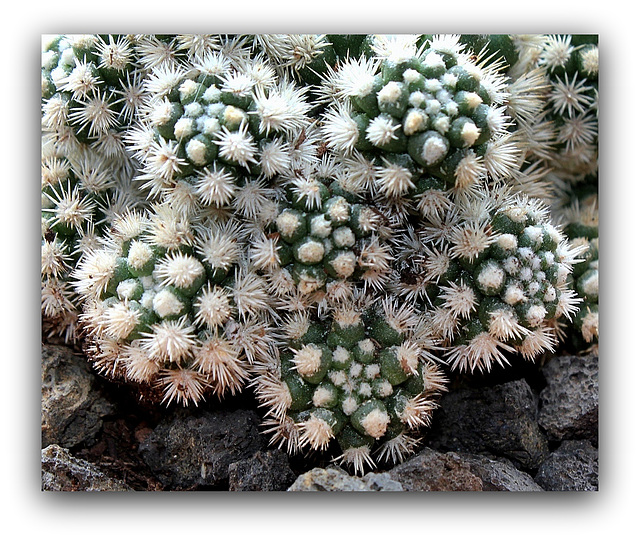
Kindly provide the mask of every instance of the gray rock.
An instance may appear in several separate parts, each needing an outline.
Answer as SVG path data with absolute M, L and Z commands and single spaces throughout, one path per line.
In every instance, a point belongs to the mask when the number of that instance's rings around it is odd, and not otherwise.
M 365 484 L 373 491 L 404 491 L 402 484 L 396 480 L 394 480 L 388 472 L 380 473 L 369 472 L 363 478 Z
M 402 491 L 402 487 L 399 482 L 395 481 L 386 473 L 370 473 L 362 478 L 349 475 L 347 472 L 337 467 L 330 467 L 325 469 L 321 468 L 315 468 L 299 476 L 287 491 L 323 491 L 346 492 L 395 491 Z
M 390 470 L 389 474 L 392 479 L 400 483 L 405 491 L 483 491 L 483 480 L 472 471 L 470 465 L 461 456 L 452 452 L 444 454 L 429 448 L 426 448 L 414 457 Z
M 588 439 L 596 446 L 598 442 L 598 399 L 599 395 L 598 382 L 598 357 L 593 355 L 584 357 L 576 356 L 562 356 L 551 359 L 543 368 L 543 374 L 548 384 L 540 393 L 540 410 L 538 420 L 541 426 L 546 432 L 550 440 L 559 441 L 570 439 Z
M 297 477 L 291 469 L 286 454 L 277 448 L 276 450 L 258 451 L 250 458 L 234 462 L 229 465 L 229 491 L 285 491 Z
M 534 480 L 530 475 L 514 467 L 512 463 L 505 459 L 492 459 L 484 456 L 468 454 L 458 454 L 463 461 L 468 464 L 471 472 L 480 477 L 483 483 L 482 491 L 544 491 Z
M 161 422 L 140 445 L 139 450 L 144 461 L 167 489 L 193 489 L 199 487 L 207 487 L 217 489 L 226 489 L 229 478 L 229 467 L 233 463 L 252 458 L 256 452 L 263 449 L 263 441 L 258 429 L 259 419 L 255 411 L 244 411 L 196 412 L 185 410 L 180 410 Z
M 41 451 L 41 491 L 134 491 L 122 481 L 110 477 L 93 464 L 87 461 L 73 457 L 68 450 L 55 444 L 48 446 Z
M 432 427 L 428 435 L 427 443 L 432 448 L 443 451 L 453 451 L 504 457 L 513 461 L 518 467 L 535 470 L 548 454 L 547 440 L 537 422 L 537 400 L 526 381 L 522 379 L 494 386 L 477 389 L 464 388 L 452 391 L 441 399 L 439 408 L 434 415 Z
M 598 450 L 587 440 L 575 440 L 573 441 L 563 441 L 557 450 L 552 453 L 541 465 L 535 478 L 536 482 L 546 490 L 551 491 L 598 491 Z
M 85 358 L 75 353 L 68 347 L 42 344 L 42 369 L 41 426 L 42 448 L 54 444 L 69 448 L 81 443 L 91 444 L 102 427 L 102 419 L 112 413 L 115 407 L 104 398 L 96 388 L 96 377 L 91 373 L 89 365 Z

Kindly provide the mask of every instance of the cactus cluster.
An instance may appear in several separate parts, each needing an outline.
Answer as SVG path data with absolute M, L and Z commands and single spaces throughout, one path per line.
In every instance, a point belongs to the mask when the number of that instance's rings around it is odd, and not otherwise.
M 42 68 L 42 311 L 46 334 L 79 340 L 94 367 L 107 377 L 128 382 L 151 401 L 184 406 L 253 389 L 272 441 L 291 451 L 329 451 L 360 473 L 377 462 L 400 461 L 417 447 L 421 428 L 428 426 L 451 371 L 486 371 L 520 357 L 531 360 L 559 345 L 569 324 L 577 324 L 586 341 L 597 339 L 597 223 L 584 233 L 586 214 L 553 222 L 550 213 L 560 186 L 569 193 L 580 179 L 560 164 L 578 144 L 556 145 L 553 113 L 570 119 L 597 112 L 597 74 L 580 84 L 566 65 L 562 76 L 547 49 L 550 36 L 363 35 L 64 35 L 45 41 Z M 561 106 L 556 97 L 569 80 L 580 88 L 577 104 Z M 573 53 L 594 48 L 563 36 Z

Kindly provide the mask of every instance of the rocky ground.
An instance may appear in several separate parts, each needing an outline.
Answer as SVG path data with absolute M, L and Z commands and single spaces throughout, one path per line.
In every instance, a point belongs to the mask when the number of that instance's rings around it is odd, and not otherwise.
M 598 356 L 551 356 L 533 364 L 518 359 L 511 368 L 495 370 L 483 377 L 456 377 L 434 417 L 432 427 L 424 431 L 421 449 L 404 463 L 357 477 L 332 463 L 327 455 L 289 456 L 278 448 L 268 447 L 268 439 L 262 434 L 255 400 L 249 391 L 222 402 L 211 401 L 193 409 L 167 408 L 139 402 L 133 388 L 110 382 L 93 373 L 80 351 L 62 345 L 42 344 L 42 491 L 589 491 L 598 490 Z

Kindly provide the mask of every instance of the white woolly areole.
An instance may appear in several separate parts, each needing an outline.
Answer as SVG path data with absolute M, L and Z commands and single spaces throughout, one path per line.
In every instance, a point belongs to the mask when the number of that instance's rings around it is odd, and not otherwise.
M 449 131 L 450 126 L 451 122 L 449 117 L 445 115 L 436 118 L 433 122 L 433 127 L 440 133 L 444 135 Z
M 523 234 L 538 248 L 542 243 L 544 238 L 544 229 L 539 226 L 529 226 L 524 229 Z
M 324 387 L 317 387 L 313 395 L 312 400 L 314 407 L 324 407 L 330 404 L 334 398 L 334 394 L 328 389 Z
M 515 284 L 510 284 L 506 289 L 503 295 L 503 300 L 508 304 L 512 306 L 524 301 L 526 301 L 527 298 L 522 289 L 519 285 Z
M 496 240 L 496 244 L 501 248 L 505 250 L 515 250 L 518 246 L 518 241 L 516 236 L 512 234 L 505 234 L 500 235 Z
M 582 285 L 585 295 L 590 296 L 599 296 L 599 274 L 596 272 L 591 272 L 586 279 L 582 280 Z
M 292 236 L 301 224 L 299 217 L 297 215 L 290 212 L 284 211 L 277 217 L 276 222 L 277 229 L 287 236 Z
M 525 266 L 520 270 L 519 275 L 520 280 L 527 282 L 533 279 L 534 275 L 533 271 L 529 266 Z
M 197 165 L 201 166 L 207 164 L 206 156 L 207 152 L 207 148 L 205 144 L 201 141 L 196 139 L 191 139 L 186 146 L 186 151 L 187 155 L 191 161 Z
M 154 311 L 158 314 L 159 317 L 163 318 L 174 315 L 178 315 L 182 311 L 184 307 L 183 303 L 171 292 L 165 289 L 154 295 L 152 303 Z
M 206 117 L 202 123 L 202 132 L 207 135 L 211 136 L 216 134 L 220 129 L 220 124 L 218 119 L 214 117 Z
M 344 413 L 348 416 L 352 415 L 356 411 L 358 407 L 358 403 L 356 399 L 350 396 L 343 399 L 341 407 Z
M 377 391 L 378 391 L 378 395 L 383 398 L 386 397 L 390 396 L 393 392 L 393 388 L 392 384 L 388 381 L 384 380 L 382 383 L 378 384 Z
M 478 138 L 480 134 L 480 129 L 472 122 L 466 122 L 463 126 L 460 134 L 466 146 L 472 146 Z
M 309 240 L 300 245 L 297 250 L 298 259 L 302 262 L 308 264 L 312 264 L 320 262 L 324 258 L 325 249 L 323 243 L 313 240 Z
M 342 387 L 347 381 L 346 374 L 342 371 L 330 371 L 328 375 L 332 383 L 337 387 Z
M 176 139 L 181 140 L 190 136 L 195 133 L 195 127 L 193 119 L 189 118 L 181 118 L 174 124 L 174 132 Z
M 358 362 L 353 362 L 355 363 L 352 363 L 349 370 L 349 374 L 352 378 L 356 378 L 360 376 L 361 373 L 364 365 Z
M 473 92 L 468 92 L 465 96 L 465 100 L 467 105 L 471 108 L 474 109 L 479 105 L 482 103 L 482 99 L 477 93 Z
M 408 103 L 412 106 L 418 108 L 426 104 L 426 97 L 422 92 L 418 91 L 413 91 L 409 96 Z M 438 107 L 439 109 L 439 104 Z
M 332 231 L 331 224 L 323 215 L 320 215 L 315 217 L 310 220 L 310 234 L 317 237 L 322 238 L 326 238 L 330 235 Z
M 306 345 L 296 352 L 292 361 L 295 365 L 296 369 L 301 376 L 310 376 L 316 373 L 319 369 L 321 365 L 322 350 L 311 344 L 310 345 Z
M 195 119 L 201 116 L 205 112 L 201 104 L 197 102 L 193 102 L 184 106 L 184 114 L 189 117 Z
M 557 293 L 555 288 L 551 285 L 549 285 L 546 290 L 543 299 L 544 302 L 551 302 L 555 301 L 557 297 Z
M 546 309 L 541 305 L 532 305 L 527 311 L 526 315 L 526 319 L 530 326 L 537 327 L 543 324 L 546 314 Z
M 370 355 L 374 353 L 375 351 L 375 345 L 371 339 L 369 338 L 365 338 L 357 343 L 357 345 L 361 352 L 366 355 Z
M 426 127 L 426 120 L 423 114 L 419 111 L 415 110 L 410 110 L 407 114 L 404 120 L 403 129 L 406 135 L 409 136 Z
M 153 251 L 149 245 L 140 241 L 135 240 L 131 242 L 127 259 L 128 265 L 137 270 L 141 269 L 153 256 Z
M 505 279 L 505 274 L 504 270 L 494 263 L 490 263 L 484 267 L 482 271 L 478 275 L 477 282 L 486 289 L 495 289 L 501 287 Z
M 341 346 L 337 346 L 332 355 L 334 362 L 340 365 L 343 365 L 347 363 L 350 357 L 348 350 Z
M 376 378 L 380 373 L 380 366 L 377 364 L 370 364 L 365 366 L 365 377 L 370 380 L 372 380 Z
M 371 396 L 372 394 L 372 389 L 370 384 L 366 382 L 363 382 L 359 384 L 358 389 L 358 393 L 362 396 L 367 398 Z
M 227 106 L 224 110 L 223 115 L 223 119 L 226 124 L 235 124 L 233 125 L 240 124 L 244 119 L 244 112 L 241 110 L 233 106 Z
M 379 104 L 388 103 L 396 103 L 401 96 L 402 92 L 401 87 L 399 83 L 395 81 L 392 81 L 388 83 L 378 92 L 377 97 Z
M 140 304 L 145 308 L 151 310 L 153 309 L 153 300 L 156 294 L 156 292 L 152 290 L 146 290 L 143 294 L 140 300 Z
M 198 84 L 191 79 L 187 79 L 180 85 L 178 90 L 183 98 L 187 98 L 195 94 L 198 88 Z
M 445 142 L 438 137 L 428 137 L 422 149 L 421 155 L 426 164 L 430 165 L 436 162 L 446 154 L 448 150 Z
M 444 103 L 444 112 L 450 117 L 454 117 L 458 116 L 459 112 L 459 108 L 457 103 L 453 101 L 449 100 Z
M 412 69 L 408 69 L 403 72 L 403 78 L 404 82 L 409 83 L 417 82 L 420 79 L 421 75 L 417 70 Z
M 506 259 L 503 263 L 503 267 L 509 275 L 514 276 L 520 271 L 521 267 L 521 263 L 519 259 L 515 256 L 511 256 Z
M 355 236 L 353 232 L 350 228 L 346 227 L 340 227 L 333 232 L 333 239 L 335 243 L 338 247 L 350 247 L 354 245 L 356 240 Z
M 527 292 L 530 297 L 536 295 L 540 289 L 541 286 L 539 282 L 535 281 L 531 281 L 527 286 Z
M 138 282 L 134 280 L 127 279 L 120 282 L 116 289 L 117 296 L 122 299 L 131 299 L 134 295 L 137 288 Z
M 335 257 L 331 262 L 331 266 L 339 277 L 344 278 L 350 277 L 354 273 L 356 266 L 356 258 L 355 254 L 351 252 L 346 252 L 348 253 L 343 253 Z
M 367 434 L 376 439 L 382 437 L 385 433 L 390 420 L 390 418 L 387 412 L 376 408 L 370 412 L 361 420 L 361 424 Z
M 511 220 L 517 223 L 521 223 L 527 220 L 527 214 L 526 209 L 520 206 L 514 205 L 504 210 L 503 213 Z

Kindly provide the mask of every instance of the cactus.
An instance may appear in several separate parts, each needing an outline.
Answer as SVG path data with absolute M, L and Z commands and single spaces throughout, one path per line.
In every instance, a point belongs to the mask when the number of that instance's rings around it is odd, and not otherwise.
M 208 394 L 220 396 L 240 390 L 249 376 L 251 364 L 257 359 L 272 354 L 271 330 L 266 315 L 269 310 L 269 299 L 263 281 L 243 264 L 243 233 L 234 222 L 193 225 L 167 205 L 156 205 L 151 213 L 128 213 L 115 222 L 101 249 L 96 249 L 86 256 L 75 271 L 76 289 L 86 303 L 82 317 L 88 336 L 87 354 L 97 369 L 110 378 L 120 378 L 140 385 L 151 399 L 157 399 L 158 387 L 165 403 L 196 404 Z M 257 334 L 260 340 L 251 337 Z
M 599 257 L 598 202 L 597 194 L 584 199 L 574 199 L 572 203 L 564 213 L 566 223 L 564 231 L 573 247 L 583 246 L 585 251 L 581 256 L 582 260 L 574 266 L 572 274 L 569 279 L 571 285 L 583 301 L 578 312 L 571 322 L 572 329 L 577 333 L 573 340 L 578 342 L 578 349 L 588 348 L 597 351 L 599 335 L 598 305 L 599 301 L 599 273 L 598 269 Z
M 539 63 L 546 71 L 550 86 L 547 102 L 547 118 L 555 125 L 555 139 L 556 151 L 553 156 L 552 165 L 556 171 L 562 173 L 566 180 L 575 183 L 593 176 L 597 169 L 598 121 L 598 80 L 599 68 L 598 39 L 597 35 L 549 35 L 540 54 Z
M 379 233 L 385 231 L 383 218 L 377 210 L 354 193 L 346 190 L 332 177 L 331 166 L 324 162 L 315 167 L 300 170 L 290 178 L 283 177 L 282 182 L 284 193 L 277 214 L 265 233 L 256 238 L 253 244 L 253 260 L 277 290 L 277 296 L 281 298 L 297 298 L 310 304 L 340 294 L 349 289 L 353 283 L 362 282 L 369 288 L 381 288 L 390 269 L 391 253 Z
M 512 120 L 506 111 L 506 80 L 492 64 L 477 64 L 456 37 L 436 36 L 419 47 L 409 39 L 379 40 L 375 44 L 378 56 L 349 59 L 327 78 L 324 84 L 326 95 L 337 95 L 324 115 L 323 132 L 331 149 L 341 156 L 363 155 L 376 169 L 373 191 L 381 199 L 397 199 L 414 194 L 419 178 L 424 175 L 437 176 L 448 186 L 462 192 L 489 177 L 496 179 L 508 178 L 518 170 L 522 156 L 518 142 L 510 135 L 509 128 Z
M 502 365 L 509 363 L 505 353 L 518 353 L 531 361 L 545 350 L 553 350 L 557 340 L 554 328 L 556 320 L 576 313 L 580 301 L 566 281 L 583 250 L 582 246 L 571 246 L 560 230 L 551 224 L 548 209 L 542 201 L 511 193 L 507 187 L 495 186 L 457 200 L 457 204 L 450 207 L 445 219 L 423 223 L 421 227 L 397 240 L 398 263 L 393 291 L 418 301 L 429 310 L 433 328 L 447 348 L 445 355 L 452 369 L 467 371 L 489 371 L 495 363 Z
M 79 340 L 94 368 L 108 378 L 128 382 L 147 400 L 186 407 L 252 389 L 265 413 L 265 429 L 272 442 L 292 452 L 325 451 L 360 474 L 377 463 L 399 462 L 414 451 L 447 385 L 446 371 L 484 372 L 520 356 L 531 361 L 556 347 L 572 323 L 589 346 L 597 346 L 597 211 L 567 211 L 565 203 L 597 188 L 597 44 L 582 36 L 462 35 L 197 35 L 59 35 L 44 44 L 42 71 L 42 308 L 45 332 Z
M 264 366 L 255 383 L 258 399 L 267 410 L 266 415 L 272 442 L 285 445 L 292 454 L 303 449 L 326 450 L 334 440 L 342 452 L 336 460 L 351 466 L 359 473 L 375 463 L 374 458 L 380 461 L 400 461 L 417 445 L 416 429 L 429 424 L 438 397 L 446 388 L 446 378 L 436 363 L 432 350 L 435 345 L 423 318 L 409 306 L 388 298 L 383 299 L 357 295 L 349 302 L 334 305 L 323 318 L 313 319 L 305 312 L 293 313 L 284 328 L 284 342 L 280 350 L 280 363 Z

